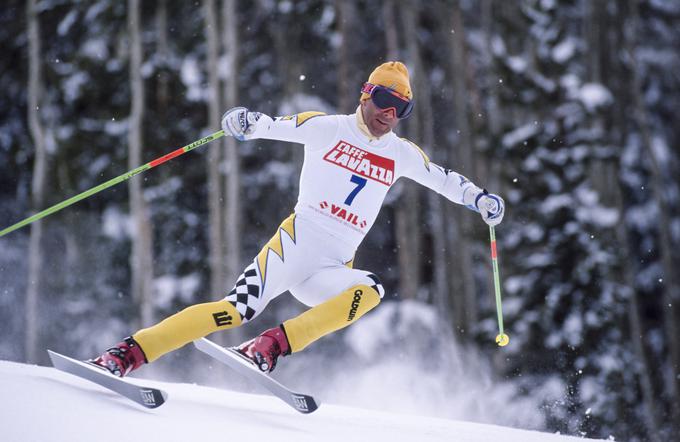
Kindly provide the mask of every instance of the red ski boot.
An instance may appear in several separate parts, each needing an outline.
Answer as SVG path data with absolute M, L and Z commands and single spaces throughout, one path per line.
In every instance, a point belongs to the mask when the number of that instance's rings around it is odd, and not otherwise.
M 268 373 L 275 369 L 278 357 L 290 354 L 290 347 L 284 331 L 280 326 L 272 329 L 267 330 L 257 337 L 243 344 L 237 348 L 237 351 L 249 359 L 263 372 Z
M 123 377 L 147 362 L 144 354 L 141 348 L 132 337 L 126 337 L 124 341 L 119 343 L 115 346 L 108 349 L 103 354 L 96 358 L 88 360 L 87 362 L 105 369 L 117 377 Z

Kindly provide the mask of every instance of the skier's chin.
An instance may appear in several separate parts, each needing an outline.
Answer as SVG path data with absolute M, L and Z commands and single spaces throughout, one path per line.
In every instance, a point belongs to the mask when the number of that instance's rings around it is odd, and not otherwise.
M 379 137 L 384 135 L 390 131 L 391 129 L 389 125 L 376 118 L 373 121 L 372 127 L 371 127 L 373 135 Z

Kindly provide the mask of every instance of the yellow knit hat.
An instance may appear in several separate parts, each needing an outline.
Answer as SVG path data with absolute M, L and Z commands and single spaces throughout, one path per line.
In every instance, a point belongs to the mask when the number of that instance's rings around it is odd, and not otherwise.
M 368 83 L 379 85 L 390 88 L 408 99 L 412 99 L 412 92 L 409 80 L 409 74 L 407 68 L 402 62 L 396 61 L 390 61 L 382 64 L 375 68 L 368 78 Z M 360 99 L 362 101 L 369 98 L 368 94 L 362 92 Z

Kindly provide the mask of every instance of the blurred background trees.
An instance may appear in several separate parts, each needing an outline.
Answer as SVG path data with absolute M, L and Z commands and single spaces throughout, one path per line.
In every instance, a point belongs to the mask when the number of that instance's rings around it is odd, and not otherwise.
M 360 86 L 377 63 L 399 58 L 409 65 L 417 105 L 414 114 L 396 130 L 418 144 L 437 162 L 506 197 L 507 219 L 498 229 L 506 324 L 512 343 L 500 351 L 493 344 L 496 328 L 486 228 L 477 216 L 405 180 L 392 189 L 375 227 L 358 252 L 354 266 L 377 272 L 388 290 L 387 300 L 417 302 L 438 312 L 438 338 L 480 350 L 492 363 L 496 376 L 516 385 L 515 397 L 538 397 L 548 430 L 621 440 L 670 440 L 680 432 L 680 269 L 679 127 L 674 120 L 680 105 L 680 2 L 651 0 L 395 1 L 253 1 L 143 2 L 8 1 L 0 13 L 0 40 L 3 46 L 0 75 L 0 228 L 218 129 L 222 110 L 240 104 L 275 116 L 310 110 L 350 113 L 356 108 Z M 299 146 L 267 141 L 237 143 L 228 138 L 178 159 L 0 240 L 0 358 L 45 363 L 45 347 L 87 357 L 124 336 L 191 303 L 219 298 L 294 206 L 302 154 Z M 222 338 L 232 344 L 303 309 L 290 297 L 276 301 L 259 322 Z M 165 369 L 179 377 L 193 356 L 182 350 Z M 416 332 L 399 338 L 399 345 L 418 345 Z M 436 361 L 440 356 L 423 343 L 420 356 Z M 330 337 L 328 342 L 342 348 L 343 341 Z

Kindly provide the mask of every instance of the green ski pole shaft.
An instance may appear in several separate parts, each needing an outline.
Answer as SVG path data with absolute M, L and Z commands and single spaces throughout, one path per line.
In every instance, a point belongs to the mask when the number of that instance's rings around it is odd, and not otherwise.
M 115 185 L 125 181 L 143 172 L 166 162 L 194 149 L 217 139 L 225 135 L 224 131 L 219 131 L 191 143 L 154 160 L 127 172 L 119 176 L 83 192 L 57 204 L 27 218 L 19 222 L 0 231 L 0 237 L 1 237 L 32 223 L 59 211 L 73 204 Z
M 491 251 L 494 284 L 497 315 L 499 332 L 496 338 L 496 343 L 500 346 L 508 345 L 509 339 L 508 335 L 504 333 L 502 305 L 499 269 L 498 264 L 496 239 L 494 226 L 489 226 L 490 231 Z

